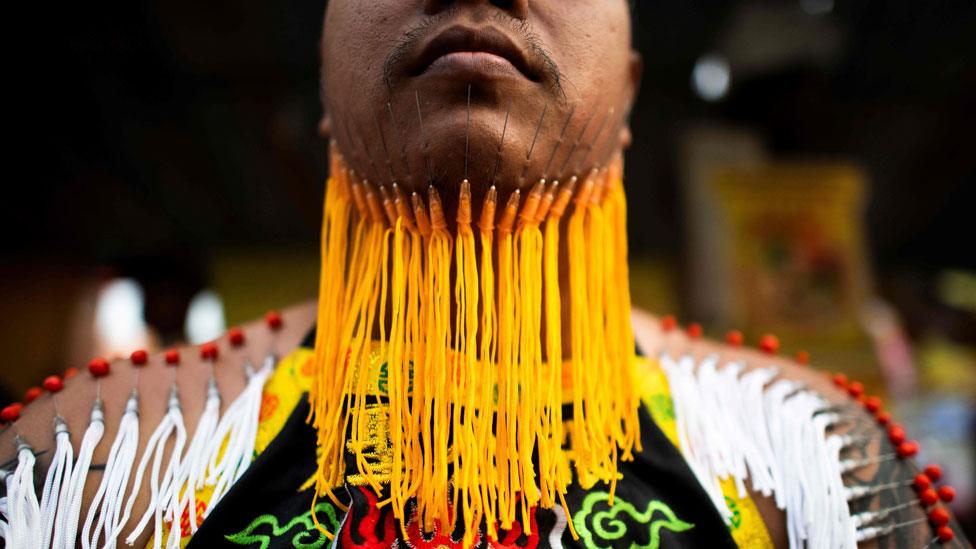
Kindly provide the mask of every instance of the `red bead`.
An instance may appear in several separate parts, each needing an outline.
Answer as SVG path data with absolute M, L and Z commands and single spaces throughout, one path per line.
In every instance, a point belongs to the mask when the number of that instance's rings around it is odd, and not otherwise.
M 779 339 L 775 335 L 771 334 L 765 334 L 760 340 L 759 344 L 759 348 L 764 352 L 768 354 L 775 354 L 778 350 L 780 346 Z
M 20 416 L 21 408 L 17 403 L 6 406 L 0 412 L 0 418 L 5 422 L 11 422 L 16 421 Z
M 68 380 L 74 377 L 80 373 L 80 370 L 76 367 L 69 367 L 64 371 L 63 376 L 63 380 Z
M 801 350 L 796 353 L 795 358 L 796 362 L 802 365 L 808 365 L 810 361 L 810 353 L 804 350 Z
M 896 451 L 899 457 L 904 458 L 914 457 L 918 453 L 919 447 L 918 442 L 911 440 L 902 442 L 897 445 Z
M 697 323 L 690 323 L 687 328 L 687 333 L 689 337 L 693 339 L 697 339 L 701 338 L 703 333 L 703 329 L 701 325 Z
M 167 365 L 175 366 L 179 364 L 180 360 L 180 354 L 179 350 L 175 349 L 168 349 L 164 354 L 165 361 Z
M 245 341 L 245 335 L 242 329 L 238 327 L 232 327 L 228 332 L 228 337 L 231 345 L 235 347 L 239 347 L 243 345 Z
M 744 340 L 744 336 L 742 332 L 738 330 L 730 330 L 726 335 L 725 339 L 726 343 L 734 347 L 739 347 L 743 344 Z
M 950 527 L 946 526 L 942 526 L 937 529 L 937 534 L 938 540 L 942 543 L 946 543 L 951 542 L 954 538 L 954 532 Z
M 864 387 L 862 383 L 858 381 L 852 381 L 847 388 L 848 394 L 852 397 L 856 398 L 864 394 Z
M 950 518 L 949 512 L 943 507 L 934 507 L 928 514 L 929 521 L 935 526 L 939 527 L 947 525 Z
M 901 426 L 897 425 L 891 425 L 888 430 L 888 437 L 890 442 L 894 445 L 899 445 L 906 440 L 907 435 L 905 430 Z
M 930 488 L 921 492 L 919 496 L 919 500 L 926 506 L 930 506 L 936 504 L 939 500 L 938 495 L 935 490 Z
M 219 350 L 217 345 L 213 342 L 203 343 L 200 348 L 201 358 L 205 360 L 216 360 L 219 354 Z
M 925 490 L 931 488 L 931 481 L 928 476 L 923 474 L 919 474 L 915 476 L 913 482 L 913 486 L 916 491 L 920 492 Z
M 864 406 L 869 412 L 874 413 L 878 412 L 881 408 L 883 404 L 882 400 L 876 396 L 868 396 L 864 401 Z
M 956 494 L 955 489 L 948 485 L 944 485 L 938 489 L 938 495 L 940 499 L 944 502 L 948 503 L 954 500 Z
M 874 415 L 877 421 L 880 425 L 884 426 L 889 424 L 891 420 L 891 415 L 888 411 L 880 410 Z
M 56 375 L 51 375 L 44 379 L 43 384 L 44 389 L 52 393 L 56 393 L 61 391 L 64 386 L 62 379 Z
M 130 356 L 131 361 L 133 365 L 140 366 L 145 365 L 148 360 L 148 353 L 144 350 L 135 350 Z
M 665 315 L 661 320 L 661 327 L 664 332 L 669 332 L 676 328 L 677 324 L 676 318 L 672 315 Z
M 42 395 L 43 392 L 41 388 L 36 386 L 28 389 L 25 393 L 24 400 L 27 404 L 32 402 Z
M 833 377 L 833 382 L 837 387 L 846 389 L 849 382 L 848 378 L 845 374 L 841 373 L 836 373 Z
M 942 477 L 942 471 L 940 466 L 936 464 L 929 464 L 924 468 L 923 472 L 931 481 L 935 482 L 939 481 Z
M 88 368 L 91 374 L 96 377 L 104 377 L 110 373 L 110 365 L 108 361 L 103 358 L 98 357 L 91 360 L 88 365 Z
M 266 313 L 265 318 L 266 324 L 273 330 L 277 331 L 282 325 L 282 318 L 279 312 L 273 310 Z

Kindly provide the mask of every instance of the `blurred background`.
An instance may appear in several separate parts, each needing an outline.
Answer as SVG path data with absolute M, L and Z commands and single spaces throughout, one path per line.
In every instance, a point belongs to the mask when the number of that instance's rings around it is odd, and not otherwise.
M 814 367 L 845 370 L 884 396 L 922 445 L 922 460 L 943 462 L 959 492 L 955 508 L 973 539 L 976 474 L 976 221 L 976 138 L 976 10 L 971 0 L 881 3 L 799 0 L 697 2 L 639 1 L 636 39 L 645 61 L 644 83 L 633 118 L 635 141 L 627 164 L 635 302 L 642 307 L 702 323 L 713 338 L 737 327 L 753 342 L 766 331 L 780 335 L 784 352 L 809 351 Z M 0 214 L 4 244 L 0 253 L 0 397 L 9 403 L 48 374 L 81 365 L 93 354 L 118 354 L 181 340 L 204 341 L 266 310 L 313 297 L 317 287 L 317 244 L 327 147 L 316 131 L 319 106 L 317 49 L 323 2 L 205 2 L 134 0 L 123 3 L 72 3 L 19 17 L 27 36 L 7 46 L 12 148 Z

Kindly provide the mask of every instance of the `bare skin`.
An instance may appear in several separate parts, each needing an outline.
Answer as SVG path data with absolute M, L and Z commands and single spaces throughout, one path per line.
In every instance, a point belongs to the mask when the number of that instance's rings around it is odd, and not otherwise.
M 465 0 L 331 0 L 326 14 L 321 48 L 325 114 L 320 125 L 323 135 L 336 139 L 347 160 L 358 172 L 375 181 L 421 191 L 433 183 L 448 203 L 465 175 L 471 180 L 476 200 L 492 184 L 498 185 L 501 197 L 542 177 L 561 177 L 601 165 L 628 145 L 631 137 L 625 120 L 640 81 L 641 62 L 630 41 L 630 21 L 625 0 Z M 706 341 L 689 342 L 677 334 L 661 334 L 653 317 L 636 313 L 637 337 L 649 356 L 664 350 L 747 358 L 752 367 L 770 364 L 771 357 Z M 41 453 L 38 470 L 44 471 L 50 456 L 55 400 L 46 395 L 26 409 L 16 425 L 0 434 L 0 462 L 14 459 L 13 436 L 20 433 Z M 142 446 L 162 416 L 173 374 L 157 353 L 139 374 Z M 201 412 L 210 367 L 202 362 L 196 350 L 186 346 L 177 376 L 189 437 Z M 134 378 L 128 361 L 117 361 L 100 388 L 106 407 L 106 433 L 94 463 L 103 463 Z M 69 381 L 57 400 L 58 411 L 67 418 L 76 448 L 86 427 L 97 384 L 85 373 Z M 221 340 L 221 359 L 215 369 L 225 407 L 244 387 L 243 351 L 230 351 L 227 341 Z M 296 346 L 314 322 L 315 304 L 307 303 L 284 311 L 284 329 L 274 346 L 282 355 Z M 784 377 L 803 380 L 834 402 L 847 404 L 850 400 L 815 371 L 777 360 Z M 922 547 L 932 536 L 925 524 L 901 530 L 875 544 L 882 547 Z M 251 360 L 258 361 L 271 348 L 270 334 L 260 321 L 245 326 Z M 783 515 L 768 500 L 756 500 L 778 547 L 786 545 Z M 860 471 L 856 480 L 910 478 L 909 465 L 890 463 Z M 866 414 L 859 412 L 856 429 L 882 435 Z M 144 485 L 133 516 L 139 516 L 147 503 L 148 487 Z M 866 456 L 878 454 L 882 445 L 877 441 L 857 450 Z M 101 475 L 93 469 L 86 490 L 87 503 Z M 873 508 L 891 503 L 891 496 L 883 494 L 869 503 Z M 905 509 L 901 518 L 918 515 L 918 509 Z M 911 494 L 896 494 L 904 501 Z

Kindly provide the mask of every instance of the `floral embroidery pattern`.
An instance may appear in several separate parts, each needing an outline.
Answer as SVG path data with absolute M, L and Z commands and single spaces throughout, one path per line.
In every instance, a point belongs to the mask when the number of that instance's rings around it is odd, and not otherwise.
M 188 508 L 183 510 L 180 521 L 180 533 L 181 537 L 188 537 L 191 535 L 190 512 Z M 203 521 L 203 515 L 207 507 L 206 501 L 197 500 L 195 512 L 196 526 L 199 527 Z
M 573 517 L 573 523 L 580 537 L 580 541 L 589 549 L 620 547 L 619 540 L 628 538 L 634 540 L 629 544 L 630 549 L 658 549 L 660 545 L 660 529 L 665 528 L 673 532 L 681 532 L 691 529 L 695 525 L 680 520 L 666 503 L 658 500 L 650 500 L 645 511 L 639 511 L 631 504 L 618 497 L 614 498 L 613 507 L 609 506 L 609 494 L 605 492 L 592 492 L 585 497 L 582 507 Z M 642 538 L 642 532 L 646 532 L 647 538 Z M 647 543 L 640 543 L 645 539 Z
M 256 546 L 262 549 L 267 549 L 272 541 L 289 537 L 292 546 L 298 549 L 317 549 L 325 546 L 329 541 L 325 534 L 317 529 L 312 518 L 312 510 L 293 518 L 281 527 L 276 516 L 268 514 L 262 515 L 256 518 L 244 529 L 237 533 L 224 536 L 227 540 L 236 545 L 245 546 Z M 336 515 L 336 509 L 330 502 L 320 502 L 315 507 L 316 516 L 322 525 L 331 531 L 338 529 L 339 521 Z
M 265 421 L 273 415 L 277 411 L 280 401 L 279 397 L 274 394 L 263 394 L 259 415 L 259 422 Z

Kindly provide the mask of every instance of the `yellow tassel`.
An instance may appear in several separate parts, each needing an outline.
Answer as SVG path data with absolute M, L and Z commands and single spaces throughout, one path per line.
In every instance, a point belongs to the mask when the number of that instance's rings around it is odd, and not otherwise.
M 397 187 L 373 186 L 350 171 L 333 145 L 322 232 L 322 267 L 315 353 L 316 378 L 310 392 L 310 422 L 316 427 L 319 450 L 315 497 L 330 496 L 346 481 L 346 456 L 353 458 L 356 472 L 378 493 L 389 490 L 388 503 L 404 534 L 412 498 L 422 530 L 450 530 L 459 519 L 466 526 L 464 543 L 472 543 L 481 524 L 490 540 L 519 520 L 528 535 L 532 507 L 564 506 L 573 467 L 584 488 L 602 480 L 616 490 L 618 459 L 631 459 L 639 444 L 627 267 L 626 214 L 619 157 L 607 170 L 590 172 L 579 184 L 574 176 L 563 183 L 539 181 L 525 196 L 516 190 L 499 209 L 495 187 L 488 189 L 475 228 L 470 182 L 461 183 L 454 231 L 449 226 L 439 194 L 431 187 L 425 201 L 416 192 L 409 198 Z M 386 413 L 390 460 L 380 474 L 367 449 L 375 430 L 375 406 Z M 563 404 L 572 404 L 568 438 L 564 435 Z M 377 383 L 385 366 L 386 386 Z
M 517 313 L 515 290 L 516 278 L 512 232 L 521 196 L 517 189 L 510 195 L 497 228 L 499 243 L 498 251 L 497 344 L 497 382 L 496 435 L 499 488 L 497 506 L 497 517 L 503 530 L 510 529 L 515 519 L 515 498 L 520 489 L 518 471 L 517 430 L 518 388 L 514 379 L 516 366 L 517 340 L 520 318 Z
M 541 346 L 541 269 L 542 237 L 534 218 L 543 198 L 544 182 L 540 181 L 529 192 L 519 216 L 519 226 L 517 234 L 518 268 L 516 307 L 519 316 L 518 349 L 515 359 L 515 383 L 518 387 L 516 420 L 517 437 L 521 516 L 528 517 L 530 508 L 538 504 L 540 498 L 532 457 L 533 451 L 539 449 L 541 465 L 543 453 L 549 460 L 548 447 L 544 444 L 539 444 L 544 412 L 540 392 L 544 392 Z M 531 535 L 531 523 L 522 520 L 525 533 Z
M 564 439 L 562 407 L 563 356 L 562 329 L 562 316 L 559 272 L 560 242 L 560 224 L 567 205 L 575 189 L 576 181 L 575 176 L 561 187 L 557 181 L 553 183 L 545 201 L 549 204 L 549 214 L 546 220 L 544 240 L 544 265 L 547 361 L 549 368 L 549 377 L 546 387 L 547 414 L 546 423 L 548 431 L 547 449 L 540 453 L 549 454 L 545 461 L 540 454 L 540 464 L 543 486 L 543 506 L 553 506 L 554 493 L 562 498 L 571 479 L 571 475 L 560 447 Z
M 409 396 L 408 383 L 410 365 L 406 359 L 408 343 L 407 318 L 408 301 L 407 286 L 408 269 L 411 259 L 411 236 L 405 229 L 405 218 L 401 217 L 396 222 L 393 239 L 390 336 L 385 355 L 387 366 L 387 390 L 389 406 L 389 434 L 393 451 L 392 471 L 402 471 L 407 467 L 404 459 L 409 445 L 407 427 L 410 423 L 409 410 L 407 406 Z M 397 482 L 396 488 L 391 491 L 391 501 L 394 508 L 402 508 L 407 504 L 404 495 L 403 475 L 392 474 L 391 482 Z
M 454 506 L 455 513 L 462 511 L 465 525 L 465 540 L 469 545 L 473 540 L 478 509 L 473 504 L 473 491 L 477 492 L 479 471 L 485 468 L 485 459 L 478 451 L 477 415 L 482 405 L 479 397 L 478 352 L 477 341 L 479 325 L 479 298 L 480 290 L 474 233 L 471 226 L 472 216 L 470 183 L 466 179 L 460 187 L 457 221 L 455 304 L 456 303 L 454 351 L 459 397 L 453 404 Z
M 482 311 L 480 322 L 481 337 L 479 355 L 482 378 L 479 382 L 481 407 L 478 412 L 477 425 L 478 440 L 482 442 L 483 447 L 478 451 L 479 465 L 476 473 L 481 477 L 473 480 L 479 484 L 480 492 L 474 495 L 482 503 L 476 510 L 485 517 L 487 535 L 492 539 L 497 539 L 497 501 L 499 490 L 499 476 L 495 458 L 497 450 L 496 439 L 491 429 L 497 409 L 497 384 L 491 381 L 497 380 L 497 342 L 494 328 L 497 324 L 494 269 L 493 265 L 495 218 L 497 206 L 497 191 L 493 185 L 487 192 L 479 222 L 481 253 L 481 274 L 480 278 Z

